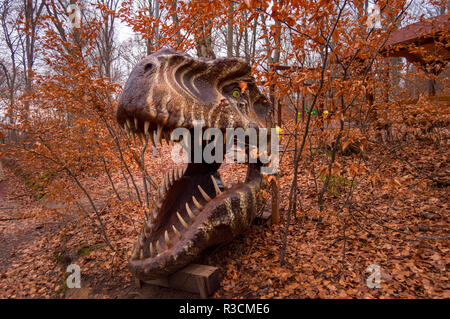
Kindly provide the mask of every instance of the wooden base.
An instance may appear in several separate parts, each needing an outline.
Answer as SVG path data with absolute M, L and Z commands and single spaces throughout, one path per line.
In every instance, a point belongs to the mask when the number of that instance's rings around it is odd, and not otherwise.
M 191 264 L 183 269 L 167 277 L 144 282 L 148 284 L 183 290 L 186 291 L 200 294 L 201 298 L 206 298 L 214 293 L 219 288 L 219 269 L 208 265 Z M 142 287 L 142 281 L 136 280 L 138 287 Z

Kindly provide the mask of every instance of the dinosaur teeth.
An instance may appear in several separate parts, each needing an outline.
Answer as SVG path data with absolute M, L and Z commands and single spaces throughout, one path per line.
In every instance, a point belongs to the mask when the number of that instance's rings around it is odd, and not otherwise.
M 159 240 L 157 240 L 155 245 L 157 250 L 158 254 L 162 252 L 162 249 L 160 245 Z
M 197 185 L 200 192 L 206 201 L 209 201 L 207 202 L 211 201 L 211 199 L 207 194 L 202 188 L 200 185 Z
M 127 117 L 126 122 L 126 124 L 128 129 L 131 130 L 131 123 L 129 119 Z
M 203 206 L 199 203 L 195 197 L 196 196 L 192 196 L 192 199 L 196 207 L 201 211 L 203 208 Z
M 145 135 L 149 135 L 149 129 L 150 123 L 149 121 L 145 121 L 144 126 L 144 131 Z
M 178 179 L 175 172 L 175 169 L 173 169 L 171 170 L 172 174 L 172 178 L 173 182 L 177 181 Z
M 195 213 L 194 215 L 188 204 L 187 202 L 185 205 L 186 206 L 186 210 L 189 216 L 192 221 L 195 220 L 195 216 L 196 218 Z
M 125 130 L 126 134 L 130 139 L 131 137 L 131 132 L 130 128 L 126 125 L 125 124 Z
M 157 128 L 157 132 L 156 141 L 157 143 L 161 143 L 162 146 L 161 139 L 161 135 L 163 127 L 163 126 L 158 124 Z
M 187 230 L 189 227 L 188 225 L 184 220 L 179 213 L 178 211 L 177 213 L 176 213 L 179 220 L 183 227 Z
M 168 233 L 167 229 L 164 234 L 165 241 L 168 248 L 171 246 L 171 243 Z
M 173 180 L 170 176 L 170 169 L 167 173 L 167 176 L 166 174 L 167 178 L 168 186 L 171 186 L 173 184 Z
M 168 192 L 169 188 L 171 185 L 169 180 L 168 173 L 167 173 L 164 178 L 164 189 L 166 193 Z
M 138 130 L 138 120 L 135 116 L 134 118 L 134 123 L 136 131 Z
M 150 247 L 149 245 L 150 252 L 150 256 L 153 257 L 154 257 L 155 253 L 153 246 L 153 244 L 154 243 L 150 242 Z
M 172 227 L 172 228 L 175 234 L 178 238 L 181 238 L 181 234 L 180 233 L 173 224 Z
M 218 195 L 222 193 L 218 185 L 216 180 L 212 174 L 211 176 L 210 176 L 213 182 L 216 193 L 216 195 Z

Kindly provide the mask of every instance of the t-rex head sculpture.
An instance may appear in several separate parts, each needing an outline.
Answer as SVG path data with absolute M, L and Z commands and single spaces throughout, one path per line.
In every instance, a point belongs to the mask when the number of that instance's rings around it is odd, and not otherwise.
M 162 137 L 167 138 L 173 130 L 180 127 L 192 130 L 196 121 L 201 121 L 203 129 L 216 128 L 224 132 L 228 128 L 271 128 L 272 106 L 264 95 L 258 89 L 251 74 L 251 68 L 239 59 L 231 58 L 211 60 L 195 58 L 171 49 L 163 49 L 143 59 L 131 73 L 119 101 L 117 119 L 120 126 L 133 134 L 139 134 L 149 137 L 151 141 L 159 143 Z M 202 251 L 208 247 L 232 240 L 236 236 L 244 232 L 251 224 L 256 214 L 259 203 L 257 193 L 264 183 L 259 171 L 260 163 L 249 164 L 245 182 L 226 188 L 223 184 L 217 171 L 221 164 L 216 162 L 210 163 L 189 163 L 183 174 L 176 171 L 166 175 L 164 184 L 159 191 L 159 198 L 153 207 L 139 237 L 129 262 L 129 269 L 141 280 L 149 280 L 168 275 L 191 263 Z

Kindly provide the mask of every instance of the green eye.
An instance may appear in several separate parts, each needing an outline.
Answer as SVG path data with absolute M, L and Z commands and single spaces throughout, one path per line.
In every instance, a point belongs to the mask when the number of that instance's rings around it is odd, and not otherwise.
M 234 98 L 240 98 L 241 96 L 240 90 L 236 89 L 234 90 L 233 90 L 232 94 Z

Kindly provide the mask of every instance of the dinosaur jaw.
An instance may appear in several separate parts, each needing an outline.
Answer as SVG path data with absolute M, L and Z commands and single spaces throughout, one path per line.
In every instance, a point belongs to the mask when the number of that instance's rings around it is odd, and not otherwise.
M 272 105 L 259 89 L 251 73 L 251 67 L 240 59 L 228 58 L 212 60 L 191 57 L 186 54 L 169 49 L 163 49 L 148 56 L 135 66 L 129 77 L 119 100 L 116 117 L 119 125 L 134 139 L 149 141 L 155 145 L 163 139 L 170 140 L 170 135 L 177 127 L 195 131 L 198 122 L 202 129 L 215 128 L 224 132 L 229 128 L 254 131 L 262 127 L 270 129 L 272 121 Z M 247 230 L 256 214 L 258 208 L 257 195 L 262 183 L 259 164 L 249 164 L 245 182 L 227 188 L 222 186 L 218 169 L 221 163 L 197 163 L 189 164 L 184 174 L 172 174 L 171 178 L 167 177 L 163 187 L 159 190 L 160 195 L 142 229 L 129 262 L 129 268 L 139 279 L 148 280 L 172 274 L 197 258 L 205 248 L 228 241 Z M 249 135 L 247 145 L 251 146 Z M 209 151 L 206 146 L 202 145 L 204 150 Z
M 200 255 L 203 250 L 211 246 L 227 242 L 245 231 L 251 224 L 255 216 L 258 205 L 257 200 L 257 193 L 261 186 L 262 180 L 259 174 L 259 166 L 251 163 L 248 168 L 247 180 L 227 188 L 223 187 L 217 165 L 201 164 L 189 164 L 186 170 L 182 176 L 175 175 L 169 182 L 161 203 L 157 210 L 153 211 L 144 226 L 138 240 L 129 263 L 130 270 L 138 278 L 142 280 L 149 280 L 169 275 L 187 265 Z

